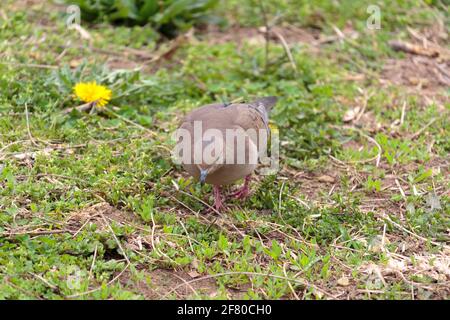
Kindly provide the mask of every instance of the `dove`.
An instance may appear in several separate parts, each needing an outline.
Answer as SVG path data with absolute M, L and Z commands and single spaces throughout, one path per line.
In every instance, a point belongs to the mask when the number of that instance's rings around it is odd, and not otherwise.
M 241 189 L 231 195 L 239 199 L 245 199 L 250 191 L 249 186 L 251 175 L 255 170 L 258 164 L 258 159 L 266 153 L 268 138 L 270 134 L 269 121 L 269 113 L 272 107 L 276 104 L 277 98 L 271 96 L 257 99 L 249 103 L 232 103 L 226 104 L 222 103 L 208 104 L 193 110 L 184 117 L 178 129 L 178 141 L 181 145 L 177 150 L 183 168 L 193 177 L 202 184 L 206 183 L 213 185 L 214 203 L 214 208 L 219 211 L 225 208 L 221 193 L 222 186 L 229 185 L 243 178 L 244 184 Z

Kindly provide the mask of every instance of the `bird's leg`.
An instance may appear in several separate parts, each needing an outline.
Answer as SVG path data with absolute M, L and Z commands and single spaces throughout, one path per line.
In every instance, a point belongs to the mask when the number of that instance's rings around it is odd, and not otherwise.
M 238 199 L 244 199 L 248 196 L 250 192 L 249 185 L 251 179 L 251 175 L 247 175 L 245 178 L 243 187 L 236 192 L 231 195 L 232 196 L 237 198 Z
M 214 206 L 217 211 L 219 211 L 224 208 L 224 206 L 222 200 L 220 189 L 220 186 L 216 185 L 213 186 L 214 202 Z

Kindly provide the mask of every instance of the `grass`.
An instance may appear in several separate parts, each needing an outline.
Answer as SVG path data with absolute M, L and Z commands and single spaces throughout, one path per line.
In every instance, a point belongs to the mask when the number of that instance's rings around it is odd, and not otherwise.
M 289 1 L 267 1 L 266 10 L 290 45 L 296 72 L 278 40 L 270 40 L 267 70 L 264 38 L 254 29 L 262 25 L 260 8 L 251 2 L 226 1 L 217 10 L 228 18 L 222 32 L 202 31 L 171 42 L 159 42 L 151 28 L 101 25 L 81 25 L 90 33 L 90 40 L 82 39 L 76 31 L 66 29 L 64 7 L 52 5 L 50 11 L 37 1 L 26 8 L 23 1 L 7 1 L 0 11 L 0 277 L 0 299 L 237 299 L 447 299 L 449 294 L 449 189 L 448 88 L 416 65 L 438 63 L 445 68 L 449 57 L 427 58 L 392 51 L 386 41 L 394 39 L 418 43 L 410 28 L 444 50 L 448 43 L 438 32 L 448 35 L 447 26 L 440 30 L 436 20 L 449 22 L 441 1 L 427 5 L 420 1 L 378 2 L 382 11 L 382 29 L 368 30 L 365 25 L 367 2 L 342 1 L 339 7 L 326 0 L 296 5 Z M 205 103 L 255 97 L 272 94 L 281 97 L 270 120 L 279 127 L 281 143 L 281 169 L 275 176 L 257 176 L 252 185 L 253 195 L 245 202 L 229 201 L 229 210 L 218 215 L 205 213 L 205 203 L 210 203 L 211 187 L 201 188 L 170 160 L 171 135 L 183 113 Z M 113 89 L 113 99 L 107 109 L 97 112 L 62 112 L 81 104 L 70 95 L 74 84 L 79 81 L 98 80 Z M 301 30 L 319 40 L 328 37 L 332 40 L 317 44 L 301 40 Z M 236 28 L 249 32 L 246 42 L 239 38 Z M 345 38 L 336 37 L 336 30 L 343 32 Z M 290 29 L 298 32 L 288 37 Z

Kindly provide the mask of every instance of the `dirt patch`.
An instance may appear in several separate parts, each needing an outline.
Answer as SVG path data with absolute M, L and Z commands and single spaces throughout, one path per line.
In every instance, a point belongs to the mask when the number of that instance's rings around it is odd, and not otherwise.
M 134 61 L 125 59 L 117 58 L 111 58 L 113 59 L 108 59 L 107 63 L 106 63 L 109 68 L 113 70 L 119 70 L 117 69 L 123 70 L 121 69 L 128 70 L 132 70 L 140 67 L 141 65 L 138 63 Z
M 21 9 L 29 8 L 33 6 L 39 5 L 40 7 L 44 5 L 49 5 L 41 3 L 44 1 L 40 0 L 16 0 L 12 6 L 12 8 Z M 50 5 L 54 5 L 51 1 L 50 4 Z
M 392 40 L 389 43 L 392 49 L 404 52 L 406 56 L 402 59 L 390 59 L 386 60 L 381 75 L 380 81 L 382 84 L 402 86 L 407 88 L 407 91 L 421 96 L 428 105 L 433 100 L 444 103 L 449 98 L 445 95 L 445 91 L 450 87 L 450 52 L 448 49 L 448 35 L 444 26 L 442 23 L 438 23 L 430 28 L 419 31 L 407 28 L 411 39 L 407 42 Z
M 212 26 L 207 29 L 200 32 L 198 36 L 212 44 L 221 44 L 229 42 L 233 42 L 239 44 L 239 45 L 245 42 L 261 45 L 265 43 L 264 28 L 246 27 L 234 26 L 224 31 L 219 30 L 217 27 Z M 312 29 L 311 30 L 299 28 L 291 25 L 286 26 L 276 26 L 271 28 L 270 37 L 270 41 L 280 42 L 280 38 L 277 34 L 281 35 L 288 44 L 304 43 L 313 44 L 320 40 L 320 31 Z
M 156 269 L 151 271 L 145 272 L 145 280 L 137 281 L 131 278 L 130 273 L 126 273 L 122 276 L 120 281 L 122 285 L 131 286 L 133 290 L 137 291 L 145 297 L 145 299 L 166 299 L 174 295 L 179 299 L 185 299 L 196 295 L 197 294 L 207 295 L 213 298 L 217 295 L 218 286 L 213 278 L 212 278 L 189 282 L 201 276 L 193 272 L 178 271 L 162 269 Z
M 435 59 L 427 57 L 422 57 L 410 55 L 404 59 L 391 59 L 387 60 L 382 73 L 382 79 L 397 85 L 401 85 L 431 92 L 435 92 L 447 88 L 450 84 L 450 61 L 440 63 Z
M 364 148 L 365 146 L 358 141 L 352 140 L 348 140 L 342 144 L 342 148 L 345 150 L 351 150 L 361 152 Z
M 301 194 L 295 195 L 295 199 L 300 202 L 304 202 L 296 197 L 301 196 L 305 197 L 307 201 L 314 201 L 312 202 L 320 201 L 324 195 L 331 195 L 335 191 L 340 190 L 340 173 L 336 170 L 332 170 L 314 173 L 310 172 L 304 172 L 302 171 L 298 172 L 285 170 L 284 175 L 288 176 L 290 180 L 295 181 L 301 185 Z
M 108 229 L 105 219 L 109 224 L 112 220 L 117 223 L 122 223 L 124 224 L 133 222 L 134 218 L 130 213 L 124 212 L 116 208 L 105 202 L 101 202 L 96 204 L 71 213 L 67 222 L 67 226 L 71 229 L 79 228 L 88 223 L 95 223 L 99 228 L 99 230 L 104 231 Z

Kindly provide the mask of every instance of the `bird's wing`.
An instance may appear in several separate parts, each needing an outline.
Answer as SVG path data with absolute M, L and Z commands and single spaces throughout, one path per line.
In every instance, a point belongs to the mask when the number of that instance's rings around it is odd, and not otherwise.
M 220 129 L 231 128 L 238 126 L 245 130 L 252 129 L 267 129 L 267 114 L 265 110 L 261 111 L 252 104 L 233 104 L 229 105 L 219 104 L 210 104 L 196 109 L 187 114 L 181 123 L 187 122 L 192 123 L 195 121 L 203 121 L 203 130 L 214 128 Z
M 194 110 L 185 117 L 180 127 L 189 130 L 193 136 L 194 134 L 194 123 L 198 121 L 203 133 L 209 129 L 216 129 L 220 130 L 225 134 L 225 129 L 231 129 L 235 130 L 239 128 L 247 132 L 250 130 L 254 130 L 255 135 L 251 136 L 252 139 L 255 144 L 261 146 L 265 145 L 270 131 L 267 121 L 267 114 L 263 114 L 265 108 L 261 111 L 252 104 L 232 104 L 227 106 L 223 104 L 209 104 Z M 261 137 L 263 142 L 259 143 Z M 196 137 L 197 139 L 202 137 Z
M 234 104 L 229 106 L 228 105 L 226 112 L 228 116 L 227 121 L 229 118 L 230 125 L 239 126 L 245 130 L 252 129 L 258 130 L 259 129 L 267 129 L 267 126 L 264 114 L 261 114 L 257 109 L 252 106 L 248 104 Z

